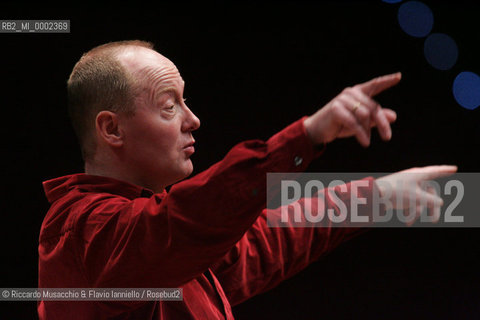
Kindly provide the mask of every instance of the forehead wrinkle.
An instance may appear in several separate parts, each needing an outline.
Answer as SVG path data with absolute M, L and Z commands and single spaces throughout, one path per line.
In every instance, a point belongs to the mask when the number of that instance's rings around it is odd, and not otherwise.
M 148 96 L 151 101 L 154 101 L 159 98 L 159 96 L 168 91 L 176 91 L 179 86 L 178 85 L 176 80 L 179 78 L 184 85 L 184 82 L 175 66 L 166 66 L 158 67 L 146 66 L 137 71 L 137 77 L 141 78 L 141 81 L 144 81 L 143 89 L 147 92 Z

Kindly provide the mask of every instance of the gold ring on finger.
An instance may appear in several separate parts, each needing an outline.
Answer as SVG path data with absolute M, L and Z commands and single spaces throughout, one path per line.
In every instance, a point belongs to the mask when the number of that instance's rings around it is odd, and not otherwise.
M 354 105 L 352 109 L 353 114 L 355 114 L 355 113 L 360 106 L 361 104 L 358 100 Z

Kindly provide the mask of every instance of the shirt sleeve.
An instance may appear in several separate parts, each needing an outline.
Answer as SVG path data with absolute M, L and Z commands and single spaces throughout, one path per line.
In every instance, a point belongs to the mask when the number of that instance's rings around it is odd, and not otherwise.
M 281 208 L 269 211 L 265 209 L 253 225 L 236 245 L 221 259 L 212 268 L 221 284 L 232 306 L 236 305 L 260 293 L 267 291 L 298 272 L 345 241 L 368 230 L 369 223 L 364 224 L 364 228 L 350 227 L 345 223 L 334 226 L 330 220 L 324 218 L 322 223 L 313 224 L 309 227 L 305 227 L 308 223 L 302 213 L 301 223 L 289 222 L 285 227 L 270 227 L 266 219 L 281 219 Z M 372 191 L 375 186 L 373 178 L 364 178 L 368 183 L 364 188 L 352 189 L 350 183 L 346 184 L 342 190 L 337 187 L 331 189 L 346 206 L 350 209 L 351 193 L 356 192 L 355 196 L 359 198 L 366 198 L 366 204 L 358 207 L 358 214 L 371 218 L 372 208 Z M 319 199 L 325 199 L 323 203 L 312 201 L 309 208 L 315 215 L 332 208 L 338 216 L 340 208 L 323 189 L 324 195 Z M 306 199 L 301 199 L 298 202 L 303 211 Z
M 287 172 L 304 170 L 318 153 L 305 132 L 302 118 L 266 141 L 254 140 L 241 143 L 234 147 L 223 160 L 196 176 L 172 186 L 169 193 L 156 194 L 149 198 L 128 199 L 103 195 L 95 196 L 83 205 L 88 213 L 80 216 L 78 225 L 82 226 L 81 237 L 83 252 L 79 253 L 87 280 L 95 287 L 179 287 L 201 274 L 228 252 L 241 238 L 257 219 L 266 203 L 266 172 Z

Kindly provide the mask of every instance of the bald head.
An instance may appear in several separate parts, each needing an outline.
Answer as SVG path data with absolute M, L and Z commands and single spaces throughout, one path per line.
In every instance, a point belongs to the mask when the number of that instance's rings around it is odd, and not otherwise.
M 187 177 L 193 170 L 193 164 L 190 157 L 194 152 L 192 132 L 200 126 L 200 121 L 184 102 L 184 82 L 179 72 L 173 63 L 147 45 L 141 45 L 137 42 L 120 42 L 98 47 L 85 54 L 75 67 L 68 82 L 71 115 L 82 145 L 85 162 L 85 173 L 111 177 L 145 187 L 158 192 L 167 186 Z
M 113 42 L 96 47 L 84 54 L 74 67 L 67 83 L 69 112 L 72 123 L 80 143 L 83 157 L 85 161 L 92 158 L 95 152 L 96 145 L 94 132 L 95 128 L 95 117 L 101 110 L 107 110 L 128 115 L 133 115 L 135 111 L 135 98 L 143 88 L 142 82 L 148 79 L 148 73 L 142 74 L 154 59 L 162 59 L 167 70 L 178 72 L 173 64 L 166 58 L 154 51 L 151 43 L 137 40 Z

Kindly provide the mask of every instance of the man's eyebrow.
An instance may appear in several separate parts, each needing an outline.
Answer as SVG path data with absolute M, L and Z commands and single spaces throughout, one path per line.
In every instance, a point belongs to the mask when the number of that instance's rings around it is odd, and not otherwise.
M 154 98 L 159 99 L 161 95 L 165 94 L 166 93 L 171 93 L 175 94 L 176 89 L 177 88 L 169 86 L 171 87 L 166 87 L 161 89 L 161 90 L 155 92 L 154 94 Z

